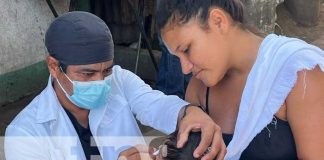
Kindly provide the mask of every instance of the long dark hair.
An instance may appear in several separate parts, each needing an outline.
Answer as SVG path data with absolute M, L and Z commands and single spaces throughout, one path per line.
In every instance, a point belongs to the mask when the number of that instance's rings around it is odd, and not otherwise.
M 156 12 L 157 18 L 156 23 L 159 30 L 160 30 L 169 24 L 185 24 L 194 17 L 198 19 L 202 25 L 206 25 L 208 19 L 209 13 L 209 9 L 213 7 L 217 7 L 222 9 L 228 13 L 234 21 L 243 24 L 244 14 L 244 6 L 241 0 L 158 0 L 157 7 L 157 14 Z

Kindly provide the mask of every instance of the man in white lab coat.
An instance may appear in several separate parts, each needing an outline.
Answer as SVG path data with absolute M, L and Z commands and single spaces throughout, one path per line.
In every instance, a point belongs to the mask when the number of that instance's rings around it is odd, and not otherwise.
M 6 130 L 5 145 L 5 156 L 7 160 L 44 160 L 53 159 L 58 160 L 65 159 L 72 160 L 97 159 L 114 160 L 122 157 L 130 160 L 135 159 L 148 159 L 151 155 L 149 150 L 143 145 L 139 146 L 136 144 L 145 144 L 141 132 L 137 124 L 136 119 L 145 125 L 150 126 L 165 133 L 170 133 L 179 128 L 179 147 L 183 146 L 186 141 L 188 133 L 192 130 L 198 129 L 202 130 L 202 139 L 200 147 L 194 153 L 196 157 L 202 156 L 209 146 L 213 149 L 205 157 L 212 160 L 214 157 L 223 158 L 225 153 L 225 146 L 221 139 L 221 133 L 219 127 L 202 111 L 197 107 L 191 106 L 186 102 L 175 96 L 167 96 L 160 92 L 152 89 L 133 73 L 113 64 L 114 47 L 112 37 L 108 28 L 102 20 L 92 14 L 84 12 L 70 12 L 56 19 L 50 26 L 46 33 L 45 44 L 50 54 L 46 59 L 50 75 L 47 87 L 13 120 Z

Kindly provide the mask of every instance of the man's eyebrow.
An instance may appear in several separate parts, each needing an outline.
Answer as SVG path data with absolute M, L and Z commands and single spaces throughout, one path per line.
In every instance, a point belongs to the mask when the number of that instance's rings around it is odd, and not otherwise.
M 100 70 L 96 69 L 94 69 L 85 67 L 80 69 L 79 68 L 79 72 L 100 72 Z M 114 64 L 113 62 L 113 64 L 109 66 L 105 69 L 103 70 L 108 70 L 112 68 L 113 68 Z
M 99 70 L 88 68 L 82 68 L 78 71 L 83 72 L 99 72 Z

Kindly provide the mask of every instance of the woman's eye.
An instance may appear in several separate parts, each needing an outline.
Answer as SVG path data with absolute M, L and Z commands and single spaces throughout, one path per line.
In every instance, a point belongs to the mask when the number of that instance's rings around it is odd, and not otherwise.
M 183 53 L 188 54 L 190 53 L 190 44 L 183 52 Z
M 190 50 L 188 47 L 187 50 L 186 48 L 183 52 L 186 54 L 189 54 Z

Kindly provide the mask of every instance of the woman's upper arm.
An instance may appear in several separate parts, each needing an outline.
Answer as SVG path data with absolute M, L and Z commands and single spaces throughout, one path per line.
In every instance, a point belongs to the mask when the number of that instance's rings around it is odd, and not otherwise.
M 292 130 L 296 145 L 297 153 L 299 159 L 317 159 L 320 157 L 324 157 L 324 135 L 323 137 L 324 129 L 324 72 L 322 72 L 318 66 L 314 70 L 309 71 L 305 70 L 298 72 L 298 77 L 296 83 L 294 87 L 290 93 L 287 98 L 287 118 Z

